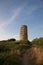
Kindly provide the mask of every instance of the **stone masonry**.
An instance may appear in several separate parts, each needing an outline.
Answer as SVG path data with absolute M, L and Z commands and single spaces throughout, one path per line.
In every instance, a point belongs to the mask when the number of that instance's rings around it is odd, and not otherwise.
M 21 25 L 20 30 L 20 40 L 28 40 L 27 28 L 27 26 L 25 25 Z

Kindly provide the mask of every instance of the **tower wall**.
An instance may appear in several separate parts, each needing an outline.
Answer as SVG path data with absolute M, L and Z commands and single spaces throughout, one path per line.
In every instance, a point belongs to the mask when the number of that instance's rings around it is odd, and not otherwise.
M 25 25 L 21 25 L 20 30 L 20 40 L 28 40 L 27 28 L 27 26 Z

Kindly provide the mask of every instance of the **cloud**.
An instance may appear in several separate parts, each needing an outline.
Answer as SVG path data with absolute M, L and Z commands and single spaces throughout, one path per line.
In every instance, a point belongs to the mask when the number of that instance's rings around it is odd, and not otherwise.
M 16 22 L 16 19 L 21 16 L 20 14 L 23 13 L 21 14 L 25 13 L 25 15 L 29 14 L 27 15 L 30 16 L 34 11 L 38 10 L 38 8 L 42 7 L 42 5 L 39 0 L 39 4 L 37 3 L 38 4 L 29 5 L 29 7 L 27 3 L 25 3 L 21 6 L 17 8 L 12 10 L 13 11 L 11 16 L 10 16 L 8 20 L 4 21 L 6 20 L 0 20 L 0 41 L 2 39 L 6 39 L 11 37 L 11 34 L 8 35 L 8 32 L 6 32 L 5 27 L 6 29 L 8 25 L 14 22 Z M 20 21 L 24 21 L 27 20 L 26 16 L 24 16 L 24 18 L 20 18 L 23 20 Z M 14 37 L 18 38 L 18 34 L 14 36 Z M 23 16 L 23 15 L 22 15 L 22 16 Z
M 5 21 L 6 20 L 0 20 L 0 40 L 5 39 L 7 39 L 13 37 L 12 35 L 11 37 L 11 33 L 7 32 L 6 33 L 5 27 L 6 29 L 8 25 L 14 22 L 16 22 L 16 20 L 19 16 L 21 14 L 22 10 L 23 9 L 25 5 L 18 7 L 15 9 L 13 9 L 11 14 L 12 14 L 9 18 L 9 19 Z M 16 37 L 18 39 L 19 38 L 18 35 L 19 34 L 13 36 Z
M 13 14 L 9 19 L 7 23 L 7 25 L 11 23 L 12 21 L 13 23 L 13 19 L 15 21 L 21 12 L 22 8 L 20 7 L 21 8 L 17 8 Z
M 19 40 L 19 34 L 17 34 L 12 37 L 14 38 L 18 40 Z
M 18 8 L 15 10 L 14 11 L 12 15 L 13 16 L 10 16 L 8 20 L 5 21 L 7 22 L 1 21 L 0 20 L 1 25 L 0 23 L 0 27 L 5 26 L 11 23 L 12 21 L 13 23 L 13 19 L 15 21 L 19 15 L 22 9 L 20 6 L 19 8 Z M 2 23 L 1 24 L 1 22 L 2 22 Z
M 37 2 L 37 6 L 36 4 L 30 5 L 28 6 L 27 2 L 25 3 L 21 6 L 16 9 L 12 10 L 13 11 L 11 16 L 10 16 L 8 20 L 5 21 L 7 22 L 1 21 L 2 23 L 1 22 L 0 27 L 4 27 L 5 25 L 5 27 L 10 24 L 12 23 L 10 22 L 13 22 L 14 19 L 14 23 L 16 19 L 17 19 L 21 12 L 24 13 L 24 11 L 26 15 L 27 14 L 30 16 L 34 11 L 38 10 L 38 6 L 39 7 Z M 40 7 L 42 6 L 41 4 Z M 39 3 L 40 5 L 40 2 Z M 22 10 L 23 10 L 23 11 L 22 12 Z M 25 20 L 25 17 L 24 18 Z
M 13 19 L 15 23 L 17 21 L 15 21 L 21 12 L 22 8 L 23 7 L 19 7 L 15 10 L 14 11 L 14 12 L 10 18 L 8 18 L 10 19 L 5 22 L 1 20 L 0 23 L 0 40 L 4 39 L 8 39 L 6 38 L 11 37 L 11 33 L 9 36 L 7 33 L 5 29 L 6 26 L 12 23 L 10 22 L 13 22 Z

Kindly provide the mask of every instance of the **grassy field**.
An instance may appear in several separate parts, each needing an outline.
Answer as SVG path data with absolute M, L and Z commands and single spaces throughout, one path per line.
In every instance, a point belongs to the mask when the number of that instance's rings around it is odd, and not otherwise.
M 43 65 L 43 38 L 37 38 L 35 39 L 31 41 L 33 42 L 26 41 L 22 41 L 10 40 L 0 41 L 0 65 Z

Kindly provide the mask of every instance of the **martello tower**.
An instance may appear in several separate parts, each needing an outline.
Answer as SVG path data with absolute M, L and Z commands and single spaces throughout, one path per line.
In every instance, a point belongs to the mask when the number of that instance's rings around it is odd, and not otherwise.
M 28 40 L 27 28 L 27 26 L 25 25 L 21 25 L 20 30 L 20 40 Z

